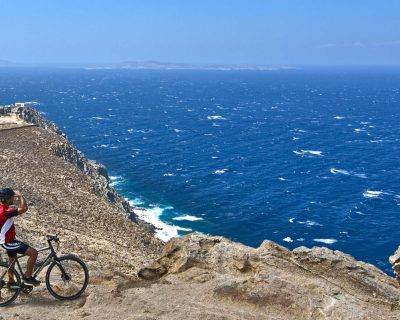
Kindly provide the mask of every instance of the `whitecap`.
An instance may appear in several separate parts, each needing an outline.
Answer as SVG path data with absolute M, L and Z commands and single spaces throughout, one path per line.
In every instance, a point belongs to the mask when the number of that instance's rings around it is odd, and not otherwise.
M 289 222 L 292 223 L 294 222 L 295 218 L 289 218 Z
M 162 214 L 165 209 L 164 209 L 157 206 L 149 208 L 134 208 L 134 212 L 138 217 L 140 219 L 151 224 L 156 228 L 155 232 L 155 236 L 160 239 L 166 242 L 172 238 L 178 236 L 180 231 L 189 232 L 193 230 L 189 228 L 185 228 L 163 222 L 161 219 Z
M 128 129 L 127 132 L 132 133 L 134 132 L 134 129 L 130 128 L 132 129 Z
M 178 133 L 183 132 L 183 130 L 177 129 L 176 128 L 172 130 L 174 130 L 174 132 Z
M 228 169 L 218 169 L 220 170 L 216 170 L 212 173 L 216 175 L 221 175 L 227 172 Z
M 139 198 L 134 198 L 133 200 L 128 198 L 123 198 L 129 203 L 131 207 L 139 206 L 144 204 L 144 201 Z
M 176 175 L 173 173 L 164 173 L 163 176 L 167 177 L 171 177 Z
M 186 214 L 186 215 L 176 217 L 172 218 L 173 220 L 180 221 L 197 221 L 204 220 L 203 218 L 199 217 L 198 217 L 191 215 Z
M 121 176 L 109 176 L 110 181 L 111 181 L 110 185 L 113 186 L 115 186 L 119 184 L 123 181 L 123 177 Z
M 222 116 L 218 115 L 213 115 L 211 116 L 207 116 L 207 119 L 210 120 L 225 120 L 227 119 Z
M 340 174 L 348 176 L 352 176 L 365 179 L 367 178 L 366 174 L 360 173 L 356 173 L 352 172 L 342 169 L 331 168 L 330 171 L 331 173 L 337 175 L 335 174 Z
M 337 240 L 335 239 L 322 239 L 316 238 L 318 239 L 313 239 L 313 241 L 326 244 L 333 244 L 337 242 Z
M 283 241 L 291 243 L 293 242 L 293 239 L 290 237 L 288 236 L 284 238 Z
M 98 116 L 93 116 L 95 117 L 91 117 L 91 119 L 96 120 L 106 120 L 108 119 Z
M 321 226 L 323 225 L 319 223 L 311 220 L 308 220 L 304 221 L 298 221 L 299 224 L 302 224 L 310 227 L 313 226 Z
M 366 198 L 379 198 L 383 193 L 382 191 L 366 190 L 367 191 L 363 192 L 363 196 Z
M 286 181 L 286 179 L 282 177 L 277 178 L 281 181 Z
M 343 116 L 335 116 L 334 119 L 341 120 L 345 119 L 345 117 Z
M 331 168 L 330 171 L 332 174 L 336 174 L 351 175 L 349 174 L 351 173 L 346 170 L 339 169 L 333 168 Z
M 322 151 L 314 150 L 305 150 L 301 149 L 300 151 L 292 151 L 296 154 L 302 156 L 300 157 L 309 156 L 319 156 L 319 157 L 323 156 L 323 155 Z

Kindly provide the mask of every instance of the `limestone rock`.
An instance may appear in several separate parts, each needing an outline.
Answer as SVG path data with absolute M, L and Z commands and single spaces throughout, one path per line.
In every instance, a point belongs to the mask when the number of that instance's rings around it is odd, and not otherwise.
M 400 282 L 400 246 L 399 246 L 395 253 L 391 256 L 390 255 L 389 260 L 393 267 L 393 269 L 399 282 Z
M 216 298 L 227 299 L 236 303 L 246 303 L 269 312 L 296 319 L 380 319 L 380 315 L 394 316 L 400 312 L 400 288 L 397 282 L 372 265 L 357 261 L 349 255 L 341 252 L 319 247 L 309 248 L 301 247 L 291 251 L 270 241 L 264 241 L 259 248 L 252 248 L 233 242 L 221 237 L 212 237 L 197 233 L 193 233 L 183 237 L 170 240 L 164 248 L 161 256 L 150 265 L 139 272 L 140 277 L 154 280 L 162 277 L 169 280 L 186 282 L 189 277 L 185 275 L 193 269 L 198 273 L 201 268 L 213 277 L 207 277 L 205 281 Z

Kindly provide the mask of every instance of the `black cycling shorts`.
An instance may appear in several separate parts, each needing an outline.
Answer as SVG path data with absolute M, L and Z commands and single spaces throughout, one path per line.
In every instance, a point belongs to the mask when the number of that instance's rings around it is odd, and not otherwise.
M 18 240 L 15 240 L 9 243 L 3 244 L 2 245 L 2 246 L 6 251 L 9 257 L 16 257 L 18 253 L 19 254 L 25 254 L 29 247 L 29 245 L 25 244 L 25 243 Z

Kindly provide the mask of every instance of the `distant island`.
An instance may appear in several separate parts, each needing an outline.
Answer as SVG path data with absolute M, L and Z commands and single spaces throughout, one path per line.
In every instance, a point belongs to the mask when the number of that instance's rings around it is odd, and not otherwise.
M 150 70 L 220 70 L 224 71 L 239 70 L 272 71 L 277 70 L 296 69 L 294 67 L 286 66 L 270 66 L 264 65 L 242 64 L 198 64 L 178 63 L 170 62 L 148 61 L 126 61 L 118 63 L 110 64 L 103 64 L 86 67 L 86 69 L 115 69 Z
M 298 69 L 294 67 L 282 65 L 272 65 L 240 64 L 196 64 L 172 62 L 163 62 L 150 60 L 144 61 L 127 61 L 112 63 L 73 63 L 75 64 L 65 63 L 39 64 L 31 63 L 18 63 L 7 60 L 0 59 L 0 68 L 21 67 L 44 67 L 67 68 L 83 68 L 88 70 L 109 69 L 147 70 L 215 70 L 226 71 L 243 70 L 264 71 L 285 70 Z

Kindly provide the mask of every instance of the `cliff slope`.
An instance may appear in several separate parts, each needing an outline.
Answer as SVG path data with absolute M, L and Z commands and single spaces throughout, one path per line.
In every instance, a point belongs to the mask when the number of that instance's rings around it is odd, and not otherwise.
M 400 319 L 400 288 L 398 283 L 373 266 L 356 260 L 350 256 L 340 252 L 318 247 L 310 249 L 301 247 L 291 251 L 267 240 L 258 248 L 251 248 L 220 237 L 212 237 L 196 233 L 172 240 L 165 245 L 154 237 L 151 227 L 135 219 L 128 204 L 110 186 L 106 170 L 102 165 L 88 160 L 72 146 L 58 128 L 31 109 L 13 107 L 0 110 L 0 117 L 17 119 L 17 125 L 7 125 L 7 130 L 0 130 L 0 187 L 9 186 L 21 190 L 28 198 L 29 210 L 26 216 L 17 219 L 17 232 L 20 238 L 36 246 L 43 245 L 45 233 L 58 233 L 62 241 L 62 252 L 75 252 L 89 264 L 91 281 L 86 294 L 76 301 L 68 302 L 55 301 L 42 287 L 35 288 L 30 295 L 21 297 L 14 305 L 0 310 L 0 319 L 147 319 L 371 319 Z

